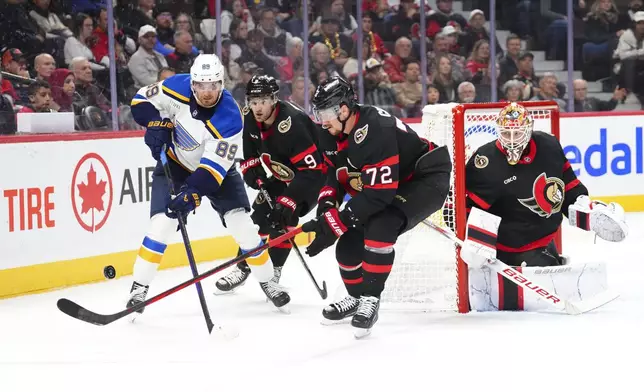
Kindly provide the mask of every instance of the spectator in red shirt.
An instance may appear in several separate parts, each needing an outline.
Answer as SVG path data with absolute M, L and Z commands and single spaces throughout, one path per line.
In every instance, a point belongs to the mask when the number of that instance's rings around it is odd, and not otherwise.
M 403 82 L 405 79 L 403 68 L 405 61 L 411 56 L 412 44 L 411 40 L 405 37 L 399 37 L 395 44 L 395 54 L 386 59 L 384 63 L 384 69 L 388 76 L 391 83 L 396 83 Z

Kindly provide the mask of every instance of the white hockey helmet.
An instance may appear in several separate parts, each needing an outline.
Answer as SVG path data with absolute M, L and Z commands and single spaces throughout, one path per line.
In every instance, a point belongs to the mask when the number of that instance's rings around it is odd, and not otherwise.
M 219 98 L 223 89 L 224 75 L 224 67 L 217 55 L 213 54 L 200 54 L 195 60 L 190 70 L 191 84 L 192 91 L 198 103 L 202 106 L 207 107 L 211 107 L 215 105 Z M 215 99 L 204 99 L 204 91 L 211 91 L 215 93 Z M 211 96 L 213 94 L 205 94 Z
M 531 114 L 525 107 L 517 103 L 513 102 L 504 107 L 499 114 L 496 121 L 498 137 L 500 143 L 506 152 L 508 162 L 513 165 L 518 163 L 531 138 L 533 129 L 534 122 Z

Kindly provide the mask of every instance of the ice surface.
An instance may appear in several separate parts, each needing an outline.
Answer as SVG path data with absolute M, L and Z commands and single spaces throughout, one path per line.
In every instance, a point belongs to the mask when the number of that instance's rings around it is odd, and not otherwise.
M 251 280 L 234 295 L 213 296 L 214 277 L 204 281 L 210 311 L 214 321 L 239 328 L 240 336 L 232 342 L 208 337 L 195 291 L 192 286 L 149 307 L 134 325 L 124 320 L 100 327 L 74 320 L 58 311 L 56 301 L 63 296 L 97 312 L 112 313 L 123 309 L 132 277 L 0 301 L 0 392 L 36 391 L 172 391 L 366 391 L 641 391 L 644 312 L 644 262 L 640 246 L 644 239 L 644 214 L 628 214 L 631 235 L 623 244 L 593 243 L 592 235 L 565 227 L 563 252 L 572 256 L 574 262 L 605 260 L 608 265 L 610 287 L 621 291 L 620 299 L 595 312 L 579 316 L 539 313 L 402 313 L 383 310 L 371 336 L 361 341 L 354 340 L 350 325 L 323 326 L 319 323 L 325 302 L 318 297 L 297 259 L 291 257 L 284 270 L 282 282 L 291 289 L 291 315 L 283 315 L 266 303 L 257 284 Z M 332 300 L 340 281 L 331 249 L 309 262 L 318 279 L 327 279 Z M 191 277 L 188 267 L 160 272 L 150 289 L 152 295 Z M 210 263 L 198 266 L 203 272 L 215 264 Z

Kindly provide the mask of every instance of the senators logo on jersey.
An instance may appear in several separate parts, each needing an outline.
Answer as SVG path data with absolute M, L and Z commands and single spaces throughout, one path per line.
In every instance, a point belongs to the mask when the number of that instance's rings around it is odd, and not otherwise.
M 564 183 L 561 179 L 554 177 L 546 177 L 545 172 L 538 176 L 533 185 L 533 197 L 525 199 L 517 199 L 521 204 L 540 216 L 548 218 L 553 214 L 560 212 L 564 200 L 565 192 L 565 187 Z
M 336 177 L 338 181 L 352 197 L 358 192 L 361 192 L 363 189 L 363 184 L 360 172 L 349 172 L 347 167 L 342 167 L 336 170 Z
M 264 153 L 260 156 L 262 161 L 269 169 L 275 178 L 281 181 L 286 182 L 292 181 L 295 177 L 295 173 L 287 166 L 279 162 L 271 160 L 271 154 Z

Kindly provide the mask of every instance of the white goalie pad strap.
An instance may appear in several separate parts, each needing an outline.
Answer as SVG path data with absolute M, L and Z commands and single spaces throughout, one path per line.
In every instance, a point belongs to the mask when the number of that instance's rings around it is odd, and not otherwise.
M 607 205 L 599 201 L 592 202 L 585 196 L 580 196 L 575 204 L 569 205 L 568 218 L 571 225 L 586 231 L 593 231 L 601 238 L 607 241 L 614 242 L 619 242 L 626 238 L 628 234 L 628 227 L 625 221 L 623 208 L 618 203 L 610 203 Z
M 469 215 L 467 223 L 466 238 L 461 253 L 461 258 L 472 268 L 480 268 L 488 263 L 487 259 L 494 259 L 496 256 L 496 245 L 498 228 L 501 222 L 501 218 L 473 206 Z
M 541 288 L 549 292 L 556 292 L 559 297 L 568 301 L 578 301 L 592 298 L 608 289 L 606 264 L 602 263 L 585 263 L 551 267 L 519 267 L 520 271 L 529 279 L 539 282 Z M 470 303 L 473 310 L 480 311 L 492 311 L 503 310 L 504 301 L 503 296 L 503 289 L 500 285 L 504 278 L 491 270 L 492 269 L 469 269 L 469 283 Z M 552 308 L 545 298 L 524 293 L 524 288 L 518 287 L 516 302 L 521 310 L 530 311 L 539 311 L 543 310 L 550 311 Z

